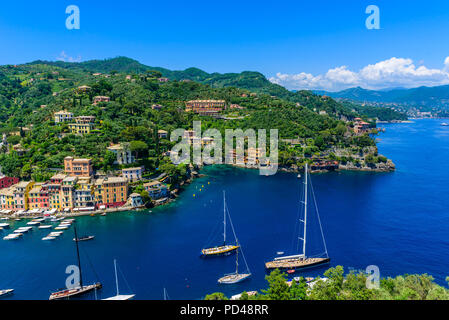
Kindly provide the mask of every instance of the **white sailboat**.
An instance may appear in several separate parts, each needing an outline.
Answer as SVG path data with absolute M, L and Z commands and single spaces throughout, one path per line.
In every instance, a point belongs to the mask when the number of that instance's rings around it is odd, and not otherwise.
M 246 267 L 246 273 L 239 273 L 239 262 L 238 258 L 239 254 L 238 255 L 239 250 L 237 250 L 236 255 L 236 269 L 235 273 L 228 274 L 224 276 L 218 280 L 218 283 L 223 284 L 235 284 L 243 281 L 251 277 L 252 274 L 250 272 L 246 260 L 243 255 L 243 250 L 242 252 L 242 256 L 243 256 Z M 240 250 L 242 250 L 241 248 L 240 246 Z
M 225 211 L 225 212 L 228 216 L 232 231 L 236 241 L 236 244 L 238 247 L 236 251 L 236 271 L 233 273 L 224 275 L 223 277 L 218 280 L 218 283 L 223 284 L 235 284 L 243 281 L 251 277 L 251 273 L 248 266 L 246 259 L 244 255 L 243 250 L 237 238 L 235 231 L 230 214 L 226 206 Z M 239 273 L 239 251 L 241 251 L 244 263 L 245 263 L 246 269 L 245 273 Z
M 116 280 L 116 296 L 110 297 L 111 298 L 101 299 L 104 300 L 112 300 L 119 301 L 130 300 L 134 298 L 135 296 L 134 294 L 130 295 L 121 295 L 119 291 L 118 281 L 117 266 L 116 260 L 114 258 L 115 282 Z
M 309 178 L 308 165 L 306 162 L 305 171 L 304 204 L 304 220 L 300 220 L 304 227 L 303 232 L 303 237 L 298 237 L 303 243 L 302 253 L 296 255 L 279 257 L 274 259 L 274 260 L 266 263 L 265 266 L 268 271 L 277 269 L 281 270 L 285 270 L 289 273 L 293 273 L 301 269 L 308 268 L 328 263 L 331 261 L 328 254 L 325 240 L 318 212 L 318 210 L 316 211 L 320 228 L 325 251 L 322 257 L 307 257 L 306 253 L 307 233 L 308 205 L 308 180 Z M 314 196 L 313 190 L 311 187 L 313 198 Z M 316 202 L 314 197 L 314 203 L 316 207 Z

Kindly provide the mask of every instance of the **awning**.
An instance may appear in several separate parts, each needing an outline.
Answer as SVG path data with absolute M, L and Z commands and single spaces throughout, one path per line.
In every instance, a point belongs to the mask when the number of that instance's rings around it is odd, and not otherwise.
M 83 208 L 79 208 L 79 211 L 91 211 L 95 210 L 95 207 L 87 207 Z
M 64 210 L 65 212 L 69 212 L 70 210 L 70 208 L 65 208 Z
M 105 205 L 101 205 L 99 208 L 102 210 L 106 209 L 106 206 Z

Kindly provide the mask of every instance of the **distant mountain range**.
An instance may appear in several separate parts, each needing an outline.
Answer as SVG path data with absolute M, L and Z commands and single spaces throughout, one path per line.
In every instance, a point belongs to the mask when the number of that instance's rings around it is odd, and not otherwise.
M 449 107 L 449 85 L 442 85 L 444 86 L 426 87 L 421 87 L 409 89 L 399 88 L 400 89 L 380 90 L 368 90 L 360 87 L 352 88 L 337 92 L 315 91 L 316 94 L 325 95 L 335 98 L 347 99 L 362 102 L 393 103 L 412 105 L 417 106 L 440 107 Z

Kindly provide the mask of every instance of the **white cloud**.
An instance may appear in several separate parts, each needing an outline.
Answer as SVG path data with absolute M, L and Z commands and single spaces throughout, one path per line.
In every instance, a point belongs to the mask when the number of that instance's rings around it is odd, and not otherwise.
M 56 59 L 57 61 L 70 62 L 81 62 L 81 56 L 78 55 L 77 59 L 67 55 L 64 50 L 60 53 L 60 54 Z
M 398 58 L 394 57 L 387 60 L 381 61 L 377 63 L 368 65 L 356 72 L 349 70 L 347 66 L 342 66 L 328 70 L 325 74 L 319 75 L 314 75 L 306 73 L 292 74 L 287 74 L 277 73 L 275 77 L 270 78 L 270 81 L 284 86 L 290 89 L 322 89 L 332 91 L 336 91 L 357 86 L 370 89 L 380 89 L 394 87 L 405 87 L 432 86 L 449 84 L 449 57 L 445 58 L 443 69 L 431 69 L 422 65 L 417 67 L 414 63 L 412 59 Z

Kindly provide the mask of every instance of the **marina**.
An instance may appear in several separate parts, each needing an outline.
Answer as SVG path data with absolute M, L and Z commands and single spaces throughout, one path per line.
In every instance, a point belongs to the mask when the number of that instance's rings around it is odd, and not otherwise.
M 96 293 L 99 299 L 117 295 L 112 260 L 118 260 L 136 299 L 161 299 L 163 288 L 167 288 L 171 299 L 200 299 L 211 292 L 223 292 L 229 297 L 238 294 L 266 288 L 265 262 L 299 251 L 296 221 L 301 208 L 298 196 L 302 191 L 304 176 L 298 181 L 297 174 L 281 173 L 271 177 L 259 176 L 257 171 L 227 167 L 206 167 L 201 173 L 205 175 L 191 183 L 174 203 L 151 210 L 119 212 L 105 216 L 79 216 L 75 222 L 83 234 L 95 235 L 95 240 L 80 243 L 80 253 L 83 263 L 83 278 L 92 280 L 88 285 L 94 284 L 97 273 L 103 286 Z M 444 286 L 449 262 L 447 255 L 449 223 L 447 196 L 449 173 L 420 165 L 428 156 L 440 163 L 449 156 L 449 137 L 437 120 L 418 120 L 413 124 L 385 124 L 386 130 L 379 145 L 380 151 L 395 159 L 398 170 L 394 173 L 337 172 L 311 175 L 328 249 L 332 259 L 331 263 L 297 272 L 289 276 L 289 280 L 301 276 L 313 278 L 322 274 L 328 267 L 343 265 L 346 269 L 363 270 L 370 265 L 378 265 L 383 277 L 402 274 L 428 273 Z M 77 263 L 73 251 L 73 230 L 67 230 L 55 241 L 41 241 L 50 232 L 33 227 L 33 231 L 13 241 L 0 241 L 0 287 L 15 288 L 14 295 L 4 299 L 48 299 L 49 290 L 63 286 L 67 276 L 65 272 L 67 265 Z M 223 219 L 223 189 L 232 214 L 232 221 L 237 228 L 239 244 L 243 245 L 248 264 L 251 268 L 251 277 L 235 285 L 220 285 L 217 279 L 236 268 L 236 255 L 199 260 L 198 254 L 210 234 L 215 235 L 214 245 L 222 243 Z M 316 215 L 310 214 L 307 220 L 311 231 L 307 235 L 307 256 L 312 257 L 322 252 L 322 242 Z M 11 230 L 0 231 L 2 237 L 25 225 L 29 218 L 20 221 L 8 220 Z M 92 289 L 91 294 L 82 295 L 79 299 L 95 299 Z M 412 260 L 399 259 L 401 255 L 414 256 Z M 435 188 L 431 193 L 428 189 L 429 180 Z M 419 200 L 424 197 L 431 200 L 424 204 Z M 91 269 L 86 253 L 96 272 Z M 414 136 L 414 143 L 410 143 L 409 136 Z

